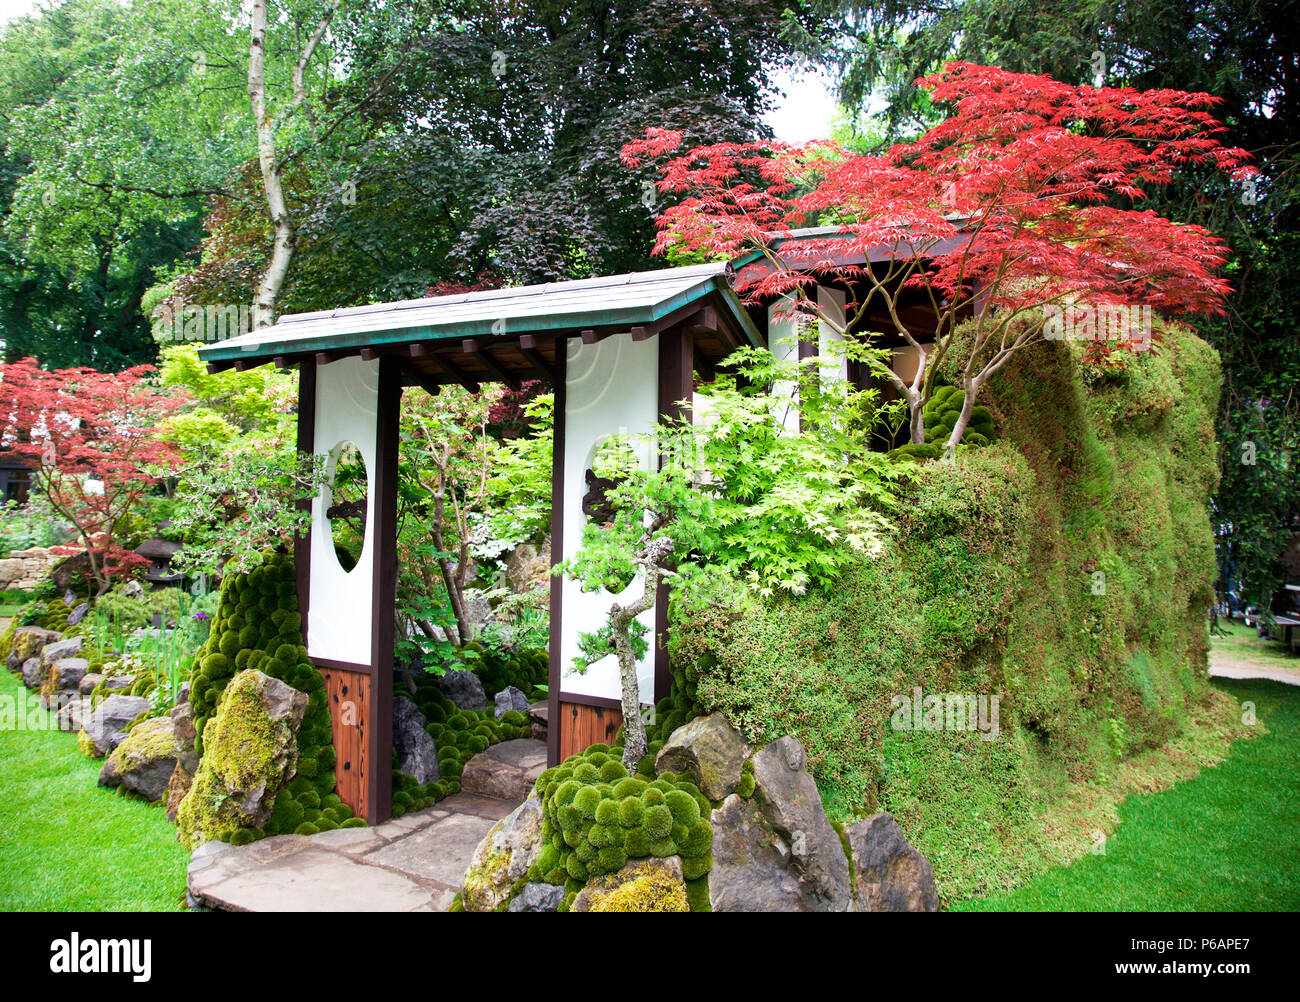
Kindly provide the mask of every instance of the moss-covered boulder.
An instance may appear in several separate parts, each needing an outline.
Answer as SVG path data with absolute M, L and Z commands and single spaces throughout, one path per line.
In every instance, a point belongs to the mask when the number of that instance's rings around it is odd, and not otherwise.
M 564 887 L 538 882 L 525 883 L 517 894 L 511 898 L 507 911 L 512 912 L 557 912 L 565 897 Z
M 187 700 L 174 705 L 170 714 L 173 727 L 173 744 L 177 763 L 168 783 L 167 796 L 167 813 L 169 820 L 175 823 L 180 805 L 190 789 L 200 761 L 194 746 L 196 734 L 193 721 L 193 709 Z
M 59 698 L 79 695 L 79 684 L 88 671 L 90 663 L 87 659 L 78 657 L 63 657 L 45 666 L 40 691 L 42 704 L 48 709 L 54 709 L 65 704 L 68 700 Z
M 20 668 L 21 677 L 25 686 L 34 691 L 40 690 L 44 676 L 44 669 L 38 656 L 25 659 Z
M 100 772 L 98 785 L 108 787 L 122 786 L 150 802 L 160 801 L 165 794 L 172 774 L 177 766 L 172 721 L 168 716 L 144 719 L 134 727 L 123 742 L 117 746 L 107 758 Z
M 741 780 L 743 767 L 751 752 L 752 748 L 722 714 L 713 714 L 694 719 L 673 731 L 655 759 L 655 773 L 684 773 L 689 775 L 709 801 L 720 801 L 736 790 Z
M 521 888 L 530 869 L 536 861 L 541 850 L 543 817 L 541 801 L 536 797 L 530 797 L 514 811 L 495 825 L 481 841 L 475 851 L 465 877 L 462 900 L 466 911 L 487 912 L 497 910 L 510 898 L 513 890 Z
M 708 884 L 712 911 L 848 911 L 852 906 L 851 874 L 843 843 L 825 814 L 816 785 L 807 769 L 807 756 L 801 744 L 793 737 L 784 737 L 764 747 L 752 757 L 753 795 L 749 799 L 733 792 L 711 816 L 714 832 L 713 867 Z
M 576 912 L 686 912 L 691 911 L 680 857 L 670 856 L 663 858 L 650 858 L 631 862 L 614 873 L 592 878 L 578 893 L 569 910 Z
M 65 658 L 76 658 L 81 654 L 84 644 L 83 638 L 79 636 L 73 636 L 45 644 L 41 649 L 40 655 L 42 666 L 47 669 L 58 661 Z
M 38 659 L 43 648 L 62 639 L 63 633 L 36 626 L 22 626 L 13 630 L 6 660 L 8 670 L 15 673 L 19 672 L 26 661 L 33 658 Z
M 237 829 L 260 829 L 270 820 L 277 796 L 293 778 L 299 762 L 297 735 L 308 703 L 307 695 L 260 671 L 248 669 L 237 674 L 224 689 L 215 714 L 207 720 L 204 730 L 204 752 L 193 785 L 181 804 L 177 816 L 181 841 L 190 849 L 211 839 L 233 836 Z

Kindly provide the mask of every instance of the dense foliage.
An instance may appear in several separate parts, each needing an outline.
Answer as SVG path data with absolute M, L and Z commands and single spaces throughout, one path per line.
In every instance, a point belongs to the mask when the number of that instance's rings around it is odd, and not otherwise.
M 1206 503 L 1215 486 L 1213 422 L 1218 390 L 1218 361 L 1212 349 L 1180 327 L 1168 327 L 1153 352 L 1134 355 L 1120 371 L 1079 364 L 1075 346 L 1044 344 L 1031 349 L 1032 374 L 1010 375 L 991 396 L 999 442 L 918 466 L 900 496 L 892 545 L 875 561 L 857 560 L 830 590 L 787 599 L 744 617 L 708 609 L 674 633 L 673 655 L 698 671 L 697 698 L 706 711 L 721 709 L 755 742 L 793 733 L 803 742 L 829 813 L 843 819 L 882 808 L 893 813 L 933 864 L 944 894 L 1015 881 L 1022 847 L 1042 838 L 1040 814 L 1073 783 L 1106 779 L 1120 759 L 1161 744 L 1180 732 L 1205 696 L 1206 609 L 1212 597 L 1215 559 Z M 999 697 L 996 741 L 977 730 L 895 728 L 896 697 L 909 698 L 916 686 L 925 694 Z

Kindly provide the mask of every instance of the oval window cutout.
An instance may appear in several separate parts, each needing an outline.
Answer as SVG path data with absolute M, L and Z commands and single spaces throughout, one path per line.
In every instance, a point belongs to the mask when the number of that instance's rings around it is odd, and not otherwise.
M 581 508 L 589 523 L 603 525 L 612 522 L 615 516 L 613 505 L 607 495 L 622 483 L 629 469 L 636 467 L 636 457 L 625 437 L 609 436 L 599 442 L 593 451 L 591 462 L 584 474 L 584 491 Z M 630 569 L 620 573 L 611 573 L 601 585 L 601 590 L 613 595 L 621 594 L 635 580 L 635 572 Z
M 358 563 L 364 544 L 367 507 L 367 471 L 362 453 L 353 442 L 345 442 L 335 447 L 331 454 L 333 467 L 330 479 L 328 504 L 325 512 L 330 528 L 333 549 L 341 567 L 349 573 Z

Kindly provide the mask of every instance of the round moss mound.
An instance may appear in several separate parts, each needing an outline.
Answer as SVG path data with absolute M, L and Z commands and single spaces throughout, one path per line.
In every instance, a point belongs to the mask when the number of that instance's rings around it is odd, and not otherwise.
M 686 775 L 667 774 L 654 778 L 640 774 L 630 776 L 621 761 L 622 746 L 597 744 L 540 774 L 534 791 L 543 805 L 542 850 L 526 877 L 531 881 L 583 886 L 589 879 L 616 872 L 636 858 L 680 856 L 687 881 L 703 879 L 712 867 L 711 804 Z
M 918 460 L 942 458 L 944 444 L 952 432 L 965 401 L 965 391 L 951 385 L 939 385 L 922 410 L 925 433 L 925 444 L 907 444 L 891 451 L 890 457 Z M 992 444 L 996 439 L 992 413 L 988 407 L 977 405 L 973 409 L 961 441 L 962 447 L 980 447 Z

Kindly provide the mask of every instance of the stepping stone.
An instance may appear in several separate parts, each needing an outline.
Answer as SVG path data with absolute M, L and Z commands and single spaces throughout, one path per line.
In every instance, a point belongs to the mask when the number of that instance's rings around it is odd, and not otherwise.
M 451 814 L 466 813 L 496 821 L 502 819 L 514 810 L 519 804 L 476 794 L 463 792 L 439 802 L 439 806 Z
M 291 911 L 330 912 L 444 910 L 455 892 L 428 887 L 406 875 L 355 861 L 340 853 L 321 848 L 307 847 L 233 873 L 228 866 L 213 866 L 190 871 L 189 888 L 191 896 L 204 907 L 230 911 L 287 912 Z
M 520 804 L 530 796 L 536 779 L 546 767 L 547 753 L 545 743 L 531 739 L 515 739 L 494 745 L 470 759 L 464 768 L 461 778 L 461 791 Z
M 477 845 L 494 825 L 496 821 L 467 814 L 454 814 L 389 845 L 365 854 L 361 861 L 374 867 L 382 867 L 441 884 L 449 888 L 459 888 Z

